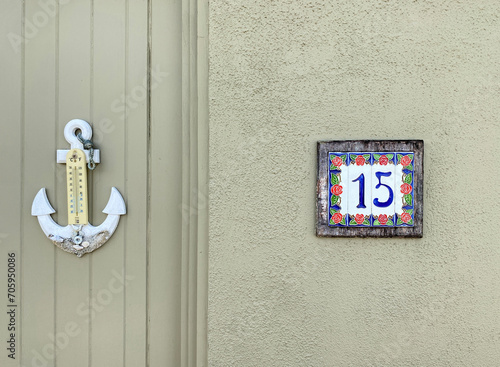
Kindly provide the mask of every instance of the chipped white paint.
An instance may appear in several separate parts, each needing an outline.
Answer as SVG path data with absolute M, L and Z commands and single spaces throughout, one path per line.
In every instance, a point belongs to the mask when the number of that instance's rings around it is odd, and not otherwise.
M 51 205 L 46 194 L 45 188 L 41 189 L 36 196 L 32 205 L 32 215 L 38 217 L 39 224 L 47 237 L 57 246 L 65 251 L 76 254 L 79 257 L 91 252 L 102 246 L 113 235 L 120 221 L 120 215 L 126 214 L 126 207 L 123 198 L 117 189 L 113 186 L 109 200 L 103 212 L 108 215 L 105 221 L 100 225 L 96 227 L 90 224 L 60 226 L 52 219 L 51 214 L 56 212 Z M 83 149 L 83 145 L 76 137 L 75 132 L 80 129 L 84 139 L 91 139 L 92 135 L 92 130 L 89 124 L 82 120 L 71 120 L 66 126 L 64 132 L 66 140 L 71 144 L 71 149 L 79 149 L 84 150 L 88 158 L 89 151 Z M 67 163 L 66 162 L 66 155 L 70 150 L 58 150 L 58 163 Z M 94 159 L 97 164 L 99 156 L 98 150 L 94 150 Z M 60 162 L 59 159 L 64 153 L 64 160 Z

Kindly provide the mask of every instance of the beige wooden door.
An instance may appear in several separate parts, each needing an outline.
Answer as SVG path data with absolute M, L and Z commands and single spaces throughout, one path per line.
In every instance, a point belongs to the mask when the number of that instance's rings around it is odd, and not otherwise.
M 0 367 L 38 366 L 79 367 L 148 366 L 177 367 L 186 364 L 187 337 L 184 332 L 189 316 L 184 312 L 187 296 L 184 264 L 189 260 L 183 252 L 183 221 L 191 220 L 184 198 L 188 195 L 183 187 L 183 157 L 183 118 L 182 103 L 183 83 L 182 6 L 187 2 L 160 0 L 45 0 L 36 1 L 2 0 L 0 4 L 0 101 L 1 105 L 0 272 L 2 300 L 0 304 Z M 69 147 L 63 136 L 64 124 L 75 118 L 84 119 L 93 125 L 95 145 L 101 150 L 101 163 L 89 177 L 89 202 L 92 225 L 100 224 L 105 218 L 103 212 L 112 186 L 118 187 L 126 202 L 128 213 L 123 217 L 115 234 L 102 248 L 81 258 L 59 250 L 44 235 L 36 219 L 30 212 L 33 199 L 39 189 L 45 186 L 49 198 L 57 213 L 52 216 L 61 225 L 67 225 L 66 207 L 65 166 L 55 162 L 56 150 Z M 15 282 L 8 283 L 9 267 L 14 268 Z M 8 300 L 8 289 L 14 290 L 15 299 Z

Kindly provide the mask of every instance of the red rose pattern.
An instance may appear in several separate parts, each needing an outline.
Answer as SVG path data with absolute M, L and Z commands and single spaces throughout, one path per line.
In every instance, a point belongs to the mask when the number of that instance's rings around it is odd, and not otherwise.
M 411 160 L 409 156 L 405 155 L 406 156 L 403 156 L 401 160 L 401 164 L 404 166 L 406 166 L 410 165 L 412 160 Z
M 412 186 L 406 183 L 403 183 L 401 186 L 401 193 L 405 194 L 406 195 L 411 193 L 412 191 Z
M 382 214 L 378 216 L 378 221 L 379 221 L 381 225 L 386 225 L 388 221 L 388 216 L 386 214 Z
M 356 214 L 354 220 L 355 218 L 355 220 L 358 225 L 363 223 L 365 219 L 365 216 L 362 214 Z
M 332 164 L 337 167 L 339 167 L 343 164 L 343 160 L 339 157 L 335 157 L 332 161 Z
M 340 185 L 334 185 L 331 190 L 332 194 L 337 195 L 338 195 L 342 194 L 343 190 L 343 187 Z
M 363 166 L 365 163 L 365 159 L 364 157 L 360 155 L 359 157 L 358 155 L 355 161 L 356 165 L 359 166 Z
M 382 165 L 386 165 L 388 164 L 388 160 L 387 156 L 383 155 L 379 158 L 379 164 Z
M 410 214 L 406 212 L 402 213 L 400 217 L 401 217 L 401 219 L 404 223 L 408 223 L 412 218 Z
M 332 219 L 333 220 L 335 224 L 337 224 L 341 222 L 343 218 L 342 214 L 338 212 L 337 212 L 333 214 Z

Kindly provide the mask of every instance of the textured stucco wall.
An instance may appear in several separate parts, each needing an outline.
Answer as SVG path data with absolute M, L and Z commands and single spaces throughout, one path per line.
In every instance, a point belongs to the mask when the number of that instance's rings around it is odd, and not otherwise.
M 210 243 L 209 308 L 209 358 L 211 367 L 332 366 L 455 366 L 499 367 L 500 361 L 500 207 L 499 203 L 500 151 L 500 3 L 496 0 L 381 1 L 323 0 L 211 0 L 210 5 Z M 315 202 L 316 140 L 334 139 L 385 139 L 425 139 L 424 239 L 328 239 L 315 237 Z

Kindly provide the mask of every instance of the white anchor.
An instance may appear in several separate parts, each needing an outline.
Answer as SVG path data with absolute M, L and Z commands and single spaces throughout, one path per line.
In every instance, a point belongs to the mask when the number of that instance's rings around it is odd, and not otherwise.
M 59 225 L 52 219 L 51 214 L 56 212 L 51 205 L 47 197 L 45 187 L 40 190 L 33 201 L 32 210 L 32 215 L 37 216 L 40 226 L 47 237 L 58 247 L 65 251 L 75 254 L 80 257 L 95 250 L 105 244 L 114 233 L 120 221 L 120 215 L 126 214 L 126 208 L 125 203 L 120 193 L 114 186 L 111 190 L 111 195 L 103 213 L 107 214 L 107 218 L 101 225 L 94 227 L 88 221 L 86 161 L 100 163 L 100 150 L 93 150 L 93 156 L 90 150 L 84 148 L 83 144 L 76 135 L 77 130 L 81 130 L 81 137 L 85 140 L 90 140 L 92 136 L 92 128 L 85 120 L 74 119 L 68 122 L 64 130 L 64 136 L 71 145 L 71 150 L 57 150 L 57 163 L 67 163 L 68 217 L 68 225 L 64 227 Z

